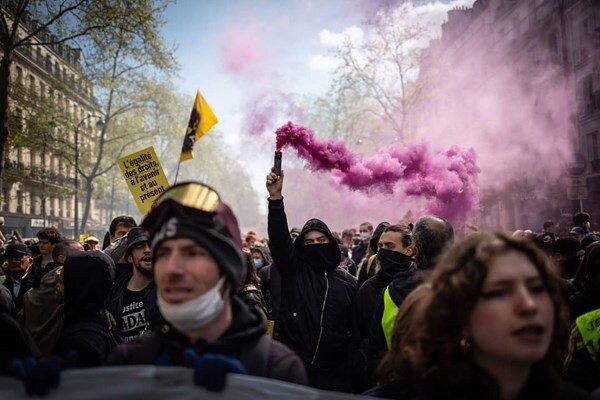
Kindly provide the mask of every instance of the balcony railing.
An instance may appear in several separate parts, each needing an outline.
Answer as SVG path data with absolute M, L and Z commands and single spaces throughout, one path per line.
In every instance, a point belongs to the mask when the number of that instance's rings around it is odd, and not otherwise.
M 40 182 L 44 181 L 44 182 L 60 186 L 75 186 L 75 179 L 71 177 L 68 177 L 63 174 L 37 167 L 25 167 L 23 163 L 12 160 L 5 160 L 5 168 L 8 173 L 12 173 L 24 178 Z

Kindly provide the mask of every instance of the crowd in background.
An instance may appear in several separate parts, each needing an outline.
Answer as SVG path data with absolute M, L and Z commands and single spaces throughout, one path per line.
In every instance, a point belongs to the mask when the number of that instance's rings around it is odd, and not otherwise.
M 547 220 L 541 229 L 499 233 L 483 232 L 471 224 L 457 231 L 448 220 L 436 215 L 377 224 L 369 222 L 334 233 L 322 220 L 310 219 L 302 228 L 288 227 L 282 193 L 283 178 L 272 173 L 266 178 L 269 195 L 268 236 L 262 238 L 251 230 L 241 237 L 235 216 L 223 202 L 209 209 L 169 196 L 139 224 L 125 215 L 113 219 L 103 242 L 91 234 L 82 242 L 64 237 L 56 228 L 42 228 L 33 240 L 25 241 L 16 234 L 0 237 L 3 246 L 0 293 L 0 372 L 23 379 L 28 393 L 45 394 L 58 384 L 55 376 L 66 368 L 132 364 L 183 365 L 196 369 L 195 382 L 211 390 L 222 390 L 226 373 L 233 372 L 262 376 L 334 391 L 400 399 L 482 398 L 499 399 L 599 397 L 600 379 L 600 234 L 591 230 L 589 213 L 576 213 L 568 230 Z

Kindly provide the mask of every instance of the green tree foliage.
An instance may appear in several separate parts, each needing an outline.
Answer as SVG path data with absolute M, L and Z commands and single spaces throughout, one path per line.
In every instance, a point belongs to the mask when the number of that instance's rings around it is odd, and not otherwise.
M 163 14 L 169 2 L 147 0 L 127 1 L 127 12 L 122 12 L 122 1 L 112 0 L 98 3 L 88 15 L 91 21 L 100 21 L 113 27 L 109 30 L 100 30 L 92 32 L 82 44 L 85 61 L 85 70 L 89 79 L 94 83 L 104 122 L 103 126 L 91 147 L 89 156 L 83 155 L 79 170 L 84 182 L 85 204 L 81 223 L 84 227 L 90 213 L 95 180 L 115 167 L 115 162 L 131 145 L 137 147 L 156 133 L 149 126 L 150 117 L 148 113 L 152 106 L 157 81 L 165 79 L 175 70 L 176 64 L 171 51 L 160 36 L 160 30 L 164 23 Z

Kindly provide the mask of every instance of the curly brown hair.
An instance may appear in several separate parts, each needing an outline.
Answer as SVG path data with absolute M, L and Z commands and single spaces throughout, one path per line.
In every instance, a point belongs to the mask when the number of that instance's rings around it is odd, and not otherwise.
M 553 265 L 545 254 L 528 241 L 516 239 L 503 233 L 476 233 L 465 238 L 446 250 L 442 255 L 431 277 L 431 289 L 418 316 L 411 316 L 410 323 L 414 325 L 409 328 L 399 325 L 399 314 L 393 333 L 400 338 L 398 345 L 393 343 L 388 359 L 395 359 L 396 370 L 418 379 L 407 384 L 432 388 L 443 393 L 465 393 L 469 386 L 476 385 L 479 398 L 499 398 L 499 387 L 492 377 L 475 364 L 470 353 L 463 350 L 460 343 L 472 312 L 481 294 L 482 287 L 488 272 L 488 268 L 494 258 L 511 251 L 521 253 L 536 267 L 554 305 L 554 329 L 550 345 L 545 357 L 531 367 L 531 377 L 538 382 L 544 382 L 545 398 L 557 397 L 560 384 L 558 371 L 568 337 L 568 313 L 564 303 L 561 282 Z M 383 383 L 399 379 L 399 375 L 382 366 L 381 372 L 387 372 L 386 376 L 381 377 Z M 419 333 L 406 334 L 407 328 Z

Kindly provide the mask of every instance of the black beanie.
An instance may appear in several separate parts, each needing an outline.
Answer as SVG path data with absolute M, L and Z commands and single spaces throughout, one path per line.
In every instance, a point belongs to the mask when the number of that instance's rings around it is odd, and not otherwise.
M 214 258 L 226 279 L 231 283 L 232 287 L 236 288 L 245 280 L 246 270 L 242 252 L 241 237 L 236 217 L 226 204 L 220 203 L 215 213 L 203 213 L 180 204 L 175 200 L 167 199 L 151 210 L 141 223 L 141 227 L 148 232 L 154 253 L 161 242 L 169 239 L 188 238 L 193 240 L 208 250 Z

